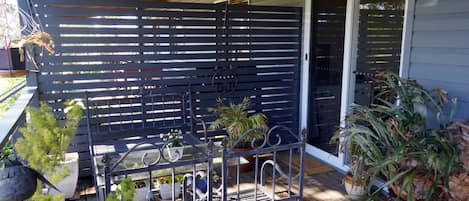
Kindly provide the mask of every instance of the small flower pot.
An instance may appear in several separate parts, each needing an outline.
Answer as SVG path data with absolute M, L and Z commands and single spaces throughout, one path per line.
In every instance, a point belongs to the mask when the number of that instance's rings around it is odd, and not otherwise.
M 184 147 L 180 146 L 181 147 L 168 147 L 163 150 L 163 154 L 165 159 L 173 162 L 178 160 L 181 159 L 184 153 Z
M 162 199 L 163 200 L 172 200 L 173 196 L 173 191 L 172 184 L 160 184 L 160 188 L 159 192 Z M 173 185 L 175 185 L 175 195 L 177 199 L 180 196 L 181 192 L 181 184 L 178 182 L 177 182 Z
M 146 200 L 147 195 L 149 191 L 149 190 L 148 186 L 143 186 L 145 187 L 137 188 L 135 190 L 135 195 L 133 199 L 133 201 L 142 201 Z

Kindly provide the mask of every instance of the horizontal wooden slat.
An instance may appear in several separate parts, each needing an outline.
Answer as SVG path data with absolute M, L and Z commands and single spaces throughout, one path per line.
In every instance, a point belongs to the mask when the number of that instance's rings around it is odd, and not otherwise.
M 68 56 L 48 57 L 44 59 L 44 62 L 56 63 L 67 62 L 76 62 L 99 61 L 113 61 L 146 60 L 177 60 L 200 59 L 220 59 L 228 57 L 233 58 L 263 58 L 286 57 L 296 57 L 300 54 L 297 52 L 251 52 L 247 53 L 230 53 L 226 54 L 214 53 L 207 53 L 185 54 L 155 54 L 133 55 L 108 55 L 86 56 Z
M 151 77 L 162 78 L 166 77 L 185 76 L 189 74 L 192 76 L 212 76 L 214 69 L 198 69 L 192 68 L 192 69 L 173 71 L 168 71 L 160 72 L 164 69 L 155 69 L 155 71 L 143 72 L 144 74 L 137 72 L 118 72 L 112 73 L 108 72 L 104 73 L 97 72 L 84 74 L 77 76 L 77 74 L 55 75 L 44 75 L 39 77 L 39 82 L 41 83 L 45 82 L 60 81 L 83 80 L 110 79 L 127 79 L 134 78 Z M 292 67 L 275 67 L 271 68 L 241 68 L 234 71 L 237 75 L 241 75 L 263 73 L 287 73 L 291 72 L 294 73 Z
M 182 51 L 224 51 L 247 50 L 297 50 L 299 44 L 262 44 L 240 45 L 231 45 L 227 46 L 217 45 L 173 45 L 163 46 L 149 45 L 145 46 L 141 45 L 126 46 L 123 42 L 121 46 L 112 45 L 114 46 L 106 46 L 102 45 L 98 46 L 90 46 L 77 44 L 76 46 L 63 46 L 55 47 L 55 51 L 62 54 L 65 53 L 101 53 L 99 52 L 107 53 L 130 52 L 166 52 L 173 51 L 171 52 Z

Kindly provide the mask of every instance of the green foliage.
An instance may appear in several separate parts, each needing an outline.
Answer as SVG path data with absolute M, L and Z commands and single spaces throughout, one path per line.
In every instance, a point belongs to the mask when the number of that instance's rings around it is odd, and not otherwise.
M 0 161 L 3 161 L 5 159 L 10 159 L 13 154 L 13 144 L 12 142 L 8 142 L 3 148 L 0 154 Z
M 382 92 L 376 96 L 377 103 L 370 106 L 353 105 L 353 114 L 347 117 L 347 127 L 342 129 L 333 139 L 343 138 L 342 147 L 348 147 L 352 161 L 352 170 L 359 172 L 366 172 L 364 180 L 368 182 L 370 190 L 373 182 L 379 176 L 384 176 L 387 181 L 386 185 L 397 185 L 407 192 L 410 200 L 422 199 L 429 200 L 435 199 L 437 192 L 442 192 L 440 188 L 448 186 L 448 179 L 451 172 L 458 165 L 458 155 L 452 139 L 452 135 L 447 128 L 455 112 L 455 99 L 449 106 L 444 90 L 428 91 L 416 82 L 400 78 L 398 75 L 388 73 L 383 75 L 376 81 L 381 84 Z M 427 125 L 427 118 L 429 114 L 434 114 L 440 124 L 440 129 L 430 129 Z M 414 180 L 418 176 L 433 181 L 430 185 L 416 187 Z M 420 187 L 426 190 L 423 195 L 412 195 L 413 191 Z M 373 200 L 382 187 L 371 194 L 369 199 Z M 452 111 L 447 115 L 444 109 L 451 105 Z
M 162 176 L 164 177 L 159 177 L 157 178 L 157 182 L 160 184 L 172 184 L 173 179 L 172 176 Z M 183 183 L 184 179 L 184 176 L 182 175 L 175 175 L 174 180 L 179 183 Z
M 214 108 L 209 108 L 209 111 L 214 113 L 220 116 L 210 125 L 210 129 L 217 129 L 226 128 L 226 132 L 228 133 L 227 142 L 227 146 L 232 146 L 247 130 L 255 128 L 259 128 L 263 130 L 263 132 L 252 132 L 246 136 L 240 141 L 242 145 L 247 147 L 252 140 L 255 139 L 259 140 L 264 138 L 263 133 L 269 129 L 266 122 L 266 116 L 261 113 L 250 115 L 248 114 L 248 110 L 250 106 L 250 102 L 249 98 L 245 97 L 241 103 L 237 104 L 230 103 L 227 107 L 220 98 L 218 101 L 218 105 Z
M 116 191 L 117 192 L 111 192 L 109 195 L 108 193 L 107 201 L 133 201 L 133 199 L 135 195 L 135 184 L 130 178 L 126 178 L 122 180 L 119 186 Z
M 25 79 L 24 77 L 19 77 L 21 78 L 0 78 L 0 94 L 5 92 L 9 90 L 17 84 Z M 21 92 L 21 91 L 6 99 L 4 102 L 0 103 L 0 117 L 4 116 L 3 115 L 17 99 L 20 96 Z
M 182 140 L 182 131 L 180 130 L 172 130 L 169 134 L 168 132 L 168 136 L 167 140 L 170 141 L 172 141 L 167 145 L 170 147 L 176 147 L 181 146 L 183 145 Z
M 43 185 L 41 185 L 41 183 L 38 179 L 38 183 L 36 191 L 34 195 L 32 196 L 31 200 L 36 201 L 63 201 L 64 199 L 64 194 L 58 193 L 60 194 L 52 195 L 46 195 L 42 194 L 42 189 Z
M 13 144 L 10 140 L 3 148 L 1 151 L 0 156 L 0 168 L 2 168 L 4 167 L 4 163 L 6 159 L 13 159 L 14 157 Z
M 63 161 L 71 140 L 74 136 L 80 120 L 83 114 L 82 109 L 82 105 L 77 102 L 71 101 L 66 102 L 65 117 L 66 120 L 65 125 L 62 126 L 50 107 L 45 103 L 41 102 L 39 108 L 27 108 L 28 119 L 25 127 L 19 129 L 23 136 L 19 138 L 15 145 L 15 149 L 18 153 L 19 157 L 27 161 L 29 166 L 47 176 L 52 183 L 56 184 L 69 174 L 69 171 L 66 167 L 60 166 L 60 162 Z M 42 200 L 56 199 L 57 196 L 49 197 L 36 192 L 36 196 L 32 198 L 37 201 Z

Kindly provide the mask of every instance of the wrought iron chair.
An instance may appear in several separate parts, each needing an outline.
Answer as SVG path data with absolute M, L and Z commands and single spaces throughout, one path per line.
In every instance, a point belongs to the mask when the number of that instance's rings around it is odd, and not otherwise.
M 190 86 L 188 91 L 180 93 L 153 93 L 142 90 L 136 94 L 123 97 L 110 99 L 94 98 L 85 95 L 86 104 L 89 147 L 91 158 L 91 167 L 96 188 L 97 197 L 101 200 L 105 200 L 106 196 L 111 190 L 111 184 L 119 182 L 112 180 L 118 177 L 126 177 L 131 174 L 148 173 L 149 191 L 151 191 L 152 171 L 170 168 L 173 179 L 177 167 L 185 165 L 194 165 L 200 163 L 207 163 L 210 169 L 210 151 L 206 145 L 200 145 L 207 142 L 207 134 L 204 120 L 196 118 L 192 104 L 192 96 Z M 199 155 L 180 161 L 183 151 L 172 152 L 168 145 L 177 141 L 183 146 L 190 146 Z M 125 161 L 137 155 L 141 158 L 139 166 L 132 168 L 125 167 Z M 168 133 L 177 131 L 182 133 L 183 139 L 168 139 Z M 200 141 L 200 137 L 196 135 L 196 123 L 202 126 L 204 142 Z
M 302 200 L 303 190 L 303 178 L 305 143 L 305 131 L 298 135 L 294 134 L 290 129 L 284 126 L 274 126 L 264 134 L 264 138 L 260 140 L 253 139 L 251 143 L 251 150 L 243 152 L 235 152 L 234 149 L 239 145 L 241 140 L 239 140 L 230 147 L 224 147 L 222 155 L 223 160 L 222 175 L 222 186 L 219 190 L 221 195 L 221 200 L 292 200 Z M 241 180 L 240 169 L 241 158 L 250 155 L 254 156 L 254 174 L 253 180 L 247 180 L 254 185 L 253 189 L 241 190 L 240 185 Z M 278 196 L 280 192 L 276 190 L 276 183 L 281 178 L 288 181 L 283 190 L 284 196 Z M 288 154 L 286 164 L 282 164 L 278 158 L 281 153 Z M 266 176 L 270 171 L 271 189 L 266 188 Z M 259 129 L 250 129 L 241 136 L 246 136 L 253 132 L 263 132 Z M 295 159 L 299 169 L 294 172 L 293 166 Z M 231 189 L 227 186 L 234 182 L 237 184 Z M 295 193 L 292 189 L 294 184 L 298 185 Z M 299 154 L 298 158 L 294 158 L 294 153 Z M 235 164 L 228 164 L 234 160 Z M 230 173 L 235 175 L 230 176 Z
M 204 120 L 196 118 L 192 105 L 191 90 L 181 93 L 154 94 L 141 91 L 136 94 L 117 99 L 104 100 L 96 98 L 86 97 L 88 131 L 92 170 L 94 175 L 97 196 L 99 200 L 105 200 L 107 195 L 111 190 L 111 185 L 119 183 L 120 179 L 124 177 L 130 177 L 135 180 L 143 180 L 147 182 L 148 188 L 147 200 L 151 200 L 154 195 L 151 184 L 153 177 L 170 176 L 172 180 L 173 200 L 176 196 L 175 176 L 179 174 L 184 175 L 184 179 L 182 187 L 182 200 L 225 200 L 229 199 L 244 200 L 248 198 L 252 200 L 266 199 L 277 200 L 301 200 L 303 188 L 303 163 L 305 143 L 305 135 L 295 135 L 289 128 L 282 126 L 275 126 L 265 133 L 263 140 L 253 140 L 251 144 L 252 150 L 244 152 L 233 152 L 240 142 L 236 142 L 230 147 L 224 146 L 225 143 L 207 141 L 207 132 Z M 254 188 L 249 191 L 240 191 L 240 170 L 241 161 L 247 155 L 253 155 L 255 160 L 254 165 Z M 276 193 L 276 180 L 281 177 L 287 180 L 286 197 L 281 198 Z M 288 154 L 287 170 L 280 164 L 277 156 L 284 151 Z M 218 186 L 214 185 L 212 174 L 217 168 L 221 169 L 221 181 Z M 182 138 L 167 139 L 166 133 L 179 130 L 183 133 Z M 299 153 L 299 171 L 294 172 L 292 166 L 294 153 Z M 196 121 L 202 126 L 204 142 L 200 140 L 196 134 Z M 204 192 L 196 186 L 201 177 L 206 179 L 206 188 Z M 271 172 L 272 189 L 266 189 L 267 172 Z M 125 160 L 137 162 L 140 166 L 128 168 Z M 177 142 L 184 150 L 172 149 L 168 145 Z M 230 192 L 228 187 L 232 181 L 236 181 L 235 191 Z M 260 129 L 251 129 L 242 135 L 245 136 Z M 292 188 L 294 184 L 298 184 L 298 189 L 294 192 Z M 269 158 L 263 157 L 270 154 Z M 216 160 L 220 161 L 215 165 Z

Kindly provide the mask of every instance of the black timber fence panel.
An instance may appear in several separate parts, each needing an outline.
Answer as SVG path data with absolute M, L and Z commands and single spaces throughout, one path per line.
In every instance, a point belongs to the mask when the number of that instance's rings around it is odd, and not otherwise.
M 358 48 L 357 75 L 372 76 L 381 71 L 391 71 L 397 73 L 399 72 L 403 28 L 404 14 L 404 10 L 400 8 L 396 8 L 392 9 L 383 10 L 373 9 L 361 9 L 360 12 Z
M 299 86 L 302 8 L 292 7 L 186 3 L 174 3 L 154 1 L 92 0 L 61 1 L 57 0 L 37 0 L 35 9 L 46 32 L 50 33 L 54 39 L 56 47 L 54 54 L 47 54 L 42 57 L 42 67 L 38 77 L 40 99 L 48 103 L 60 114 L 63 108 L 62 102 L 69 99 L 83 99 L 86 91 L 91 98 L 103 100 L 122 99 L 135 94 L 144 89 L 152 93 L 183 92 L 191 85 L 195 114 L 209 123 L 216 118 L 206 109 L 215 106 L 217 97 L 238 103 L 243 97 L 250 97 L 253 103 L 251 112 L 261 112 L 267 115 L 270 125 L 285 125 L 297 131 L 298 125 Z M 90 167 L 86 127 L 84 123 L 79 128 L 70 150 L 80 153 L 80 176 L 88 176 Z M 212 138 L 223 133 L 220 131 L 212 131 L 208 133 Z

